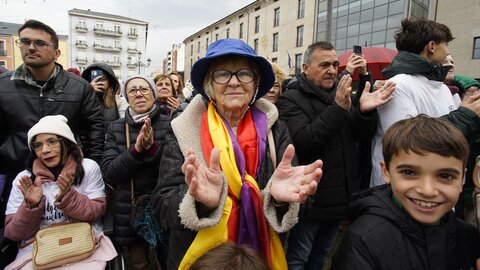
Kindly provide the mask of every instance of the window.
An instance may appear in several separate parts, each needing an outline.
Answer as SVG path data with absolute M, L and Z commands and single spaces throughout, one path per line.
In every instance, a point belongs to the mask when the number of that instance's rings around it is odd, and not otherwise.
M 243 39 L 243 28 L 244 24 L 242 23 L 240 23 L 239 28 L 239 39 Z
M 218 34 L 219 33 L 215 34 L 215 41 L 218 41 Z
M 305 14 L 305 0 L 298 0 L 298 5 L 297 18 L 299 19 L 304 18 Z
M 253 48 L 256 54 L 258 54 L 258 50 L 259 40 L 258 39 L 254 39 L 254 44 Z
M 473 57 L 471 58 L 476 59 L 480 59 L 480 37 L 475 37 L 474 40 L 474 44 Z
M 103 43 L 103 40 L 101 39 L 97 39 L 99 38 L 95 39 L 94 47 L 96 45 L 101 47 Z
M 117 33 L 121 33 L 121 29 L 120 25 L 114 25 L 114 32 Z
M 6 67 L 6 61 L 2 60 L 0 60 L 0 66 L 4 67 L 5 69 Z
M 295 57 L 295 74 L 299 74 L 301 73 L 302 61 L 302 54 L 296 54 Z
M 200 41 L 198 41 L 197 46 L 197 53 L 200 53 Z
M 303 25 L 297 27 L 297 31 L 296 46 L 299 47 L 303 46 L 304 27 Z
M 254 24 L 255 28 L 254 31 L 255 35 L 257 33 L 259 33 L 260 21 L 260 16 L 256 16 L 255 19 L 255 26 Z
M 137 46 L 137 43 L 134 41 L 129 41 L 128 44 L 128 49 L 131 50 L 136 50 Z
M 137 28 L 135 27 L 130 27 L 129 33 L 133 35 L 136 35 L 137 33 Z
M 278 27 L 280 22 L 280 8 L 276 8 L 274 11 L 274 23 L 273 27 Z
M 95 26 L 94 29 L 104 30 L 103 29 L 103 22 L 95 22 Z
M 0 40 L 0 56 L 6 56 L 7 54 L 6 49 L 5 42 L 4 40 Z
M 208 48 L 209 44 L 209 39 L 207 36 L 206 41 L 206 50 Z
M 278 51 L 278 41 L 279 35 L 278 33 L 274 33 L 273 36 L 273 44 L 272 51 L 274 52 Z
M 230 31 L 229 27 L 226 31 L 226 38 L 229 38 L 230 36 Z
M 191 44 L 191 47 L 190 54 L 193 55 L 193 49 L 194 51 L 193 47 L 193 44 Z
M 116 63 L 120 63 L 120 56 L 114 55 L 113 58 L 113 62 Z M 118 74 L 117 72 L 116 74 Z
M 278 61 L 278 59 L 276 57 L 271 59 L 272 63 L 277 63 Z
M 121 48 L 121 45 L 120 40 L 114 40 L 114 47 L 117 48 Z

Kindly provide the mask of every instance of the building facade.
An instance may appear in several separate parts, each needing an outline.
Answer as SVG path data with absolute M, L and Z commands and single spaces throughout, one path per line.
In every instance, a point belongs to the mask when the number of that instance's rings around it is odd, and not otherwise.
M 167 74 L 171 72 L 183 73 L 184 71 L 184 64 L 185 58 L 184 54 L 185 50 L 185 45 L 182 43 L 178 44 L 173 44 L 172 46 L 172 50 L 168 51 L 166 57 L 163 61 L 163 74 Z
M 125 79 L 129 76 L 140 73 L 144 73 L 149 61 L 142 58 L 146 48 L 148 29 L 148 23 L 143 21 L 121 16 L 96 12 L 89 10 L 72 9 L 68 11 L 69 17 L 70 47 L 70 67 L 75 67 L 82 71 L 89 65 L 98 62 L 106 63 L 112 67 L 117 77 Z
M 314 21 L 316 6 L 315 0 L 258 0 L 191 35 L 184 40 L 185 48 L 185 58 L 184 65 L 186 82 L 189 78 L 192 64 L 206 53 L 206 49 L 211 43 L 223 38 L 236 38 L 241 39 L 250 45 L 260 55 L 277 64 L 288 74 L 293 75 L 301 70 L 301 56 L 306 49 L 314 40 Z
M 436 21 L 446 24 L 451 29 L 452 33 L 455 38 L 449 45 L 450 52 L 455 61 L 455 74 L 473 77 L 480 81 L 480 1 L 476 0 L 464 0 L 460 1 L 450 0 L 442 0 L 438 6 L 434 15 Z
M 19 49 L 15 45 L 15 37 L 18 36 L 17 33 L 18 30 L 21 26 L 21 24 L 17 24 L 4 22 L 0 22 L 0 66 L 12 71 L 15 67 L 15 49 Z
M 480 46 L 480 7 L 478 0 L 455 1 L 451 0 L 440 1 L 436 0 L 258 0 L 189 36 L 184 40 L 185 48 L 185 74 L 187 78 L 194 62 L 204 55 L 209 44 L 221 38 L 238 38 L 243 40 L 255 49 L 258 54 L 277 64 L 291 76 L 300 72 L 304 52 L 311 43 L 323 40 L 331 42 L 339 54 L 352 49 L 353 45 L 359 45 L 367 47 L 386 47 L 395 49 L 394 34 L 399 27 L 403 18 L 410 17 L 423 17 L 441 22 L 449 26 L 456 38 L 450 45 L 450 49 L 456 61 L 462 63 L 456 70 L 462 74 L 479 78 Z

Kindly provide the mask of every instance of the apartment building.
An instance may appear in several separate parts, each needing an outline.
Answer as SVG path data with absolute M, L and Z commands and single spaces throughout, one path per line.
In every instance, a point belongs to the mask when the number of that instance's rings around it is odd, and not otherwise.
M 184 64 L 185 54 L 184 56 L 185 49 L 185 45 L 182 43 L 178 44 L 173 44 L 172 46 L 172 50 L 168 51 L 166 57 L 163 61 L 163 74 L 167 74 L 171 72 L 183 73 L 184 71 Z
M 221 38 L 237 38 L 243 40 L 255 49 L 258 54 L 277 64 L 290 75 L 299 72 L 301 67 L 301 56 L 306 49 L 314 40 L 314 21 L 316 6 L 315 0 L 258 0 L 191 35 L 184 40 L 185 48 L 185 79 L 189 80 L 192 64 L 205 54 L 207 46 Z
M 148 23 L 143 21 L 121 16 L 111 14 L 96 12 L 89 10 L 72 9 L 68 11 L 69 17 L 70 49 L 70 66 L 79 68 L 81 72 L 89 65 L 98 62 L 106 63 L 111 66 L 118 77 L 124 79 L 132 75 L 145 72 L 145 68 L 149 65 L 150 61 L 142 58 L 146 48 L 148 31 Z
M 9 70 L 13 70 L 15 67 L 15 37 L 18 37 L 17 32 L 21 25 L 21 24 L 10 23 L 6 22 L 0 22 L 0 65 Z M 18 51 L 17 55 L 20 52 Z M 20 59 L 21 61 L 21 56 Z

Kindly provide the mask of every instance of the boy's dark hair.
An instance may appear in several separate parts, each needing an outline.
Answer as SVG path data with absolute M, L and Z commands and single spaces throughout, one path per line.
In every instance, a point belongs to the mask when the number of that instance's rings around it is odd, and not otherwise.
M 31 19 L 27 21 L 18 29 L 18 34 L 20 37 L 20 32 L 27 28 L 35 29 L 38 30 L 42 30 L 48 33 L 51 37 L 51 41 L 55 49 L 58 49 L 59 45 L 58 37 L 55 31 L 49 26 L 41 22 L 36 20 Z
M 422 18 L 404 18 L 401 23 L 401 29 L 395 32 L 395 36 L 396 46 L 398 51 L 406 51 L 412 53 L 419 54 L 430 41 L 434 41 L 435 43 L 446 42 L 448 43 L 454 39 L 450 30 L 446 25 L 430 20 Z
M 406 153 L 412 151 L 417 154 L 422 155 L 429 153 L 434 153 L 446 157 L 454 157 L 463 161 L 463 167 L 467 163 L 469 152 L 469 145 L 464 135 L 452 124 L 445 119 L 435 118 L 421 114 L 415 117 L 398 121 L 388 128 L 384 135 L 382 140 L 384 161 L 388 169 L 391 159 L 402 151 Z
M 208 270 L 212 269 L 223 270 L 248 270 L 252 269 L 259 270 L 269 270 L 268 265 L 261 255 L 254 249 L 246 247 L 239 247 L 232 243 L 223 243 L 207 252 L 199 258 L 196 262 L 191 265 L 190 270 Z
M 310 65 L 312 58 L 313 51 L 314 51 L 317 49 L 330 51 L 331 50 L 335 50 L 334 46 L 330 43 L 325 41 L 320 41 L 310 45 L 305 52 L 304 55 L 303 63 Z

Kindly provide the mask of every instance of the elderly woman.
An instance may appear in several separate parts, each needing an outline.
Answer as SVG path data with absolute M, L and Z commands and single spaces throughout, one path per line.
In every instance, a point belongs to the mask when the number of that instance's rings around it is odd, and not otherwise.
M 172 121 L 172 127 L 167 134 L 164 154 L 160 165 L 159 176 L 153 199 L 155 218 L 170 229 L 170 245 L 168 257 L 168 269 L 186 269 L 200 256 L 218 244 L 229 241 L 241 246 L 251 247 L 260 252 L 272 269 L 287 269 L 279 233 L 287 232 L 297 221 L 299 206 L 309 195 L 314 193 L 321 175 L 322 162 L 319 160 L 307 166 L 294 167 L 290 164 L 294 158 L 294 151 L 285 125 L 278 121 L 278 113 L 274 105 L 260 98 L 270 90 L 275 80 L 271 65 L 263 58 L 256 55 L 252 48 L 242 41 L 235 39 L 222 39 L 210 45 L 204 58 L 197 61 L 192 68 L 191 79 L 194 86 L 201 94 L 196 96 L 183 113 Z
M 7 206 L 6 214 L 5 237 L 20 242 L 20 247 L 15 261 L 5 269 L 33 269 L 32 262 L 32 239 L 39 230 L 63 222 L 78 221 L 89 222 L 92 226 L 97 237 L 97 242 L 99 246 L 90 257 L 67 266 L 62 267 L 62 269 L 105 269 L 106 262 L 114 258 L 117 254 L 111 242 L 102 232 L 101 218 L 105 211 L 106 207 L 104 184 L 99 167 L 95 161 L 84 158 L 71 130 L 67 124 L 67 120 L 63 115 L 45 116 L 28 131 L 28 142 L 30 153 L 25 170 L 18 174 L 14 181 Z
M 286 79 L 286 76 L 284 71 L 279 68 L 275 63 L 271 63 L 275 77 L 275 81 L 272 87 L 263 98 L 269 101 L 274 104 L 276 104 L 281 93 L 282 93 L 283 83 Z
M 142 269 L 149 267 L 157 268 L 154 263 L 148 261 L 148 243 L 141 237 L 134 232 L 130 225 L 130 214 L 132 206 L 132 197 L 137 198 L 152 191 L 155 186 L 158 173 L 158 168 L 162 154 L 165 135 L 170 121 L 168 117 L 160 114 L 160 107 L 156 105 L 156 87 L 151 79 L 143 76 L 137 75 L 126 80 L 123 92 L 130 106 L 127 110 L 124 118 L 115 121 L 108 127 L 105 149 L 101 166 L 105 181 L 114 187 L 116 198 L 114 211 L 114 231 L 113 240 L 116 246 L 123 249 L 123 254 L 126 258 L 127 268 Z

